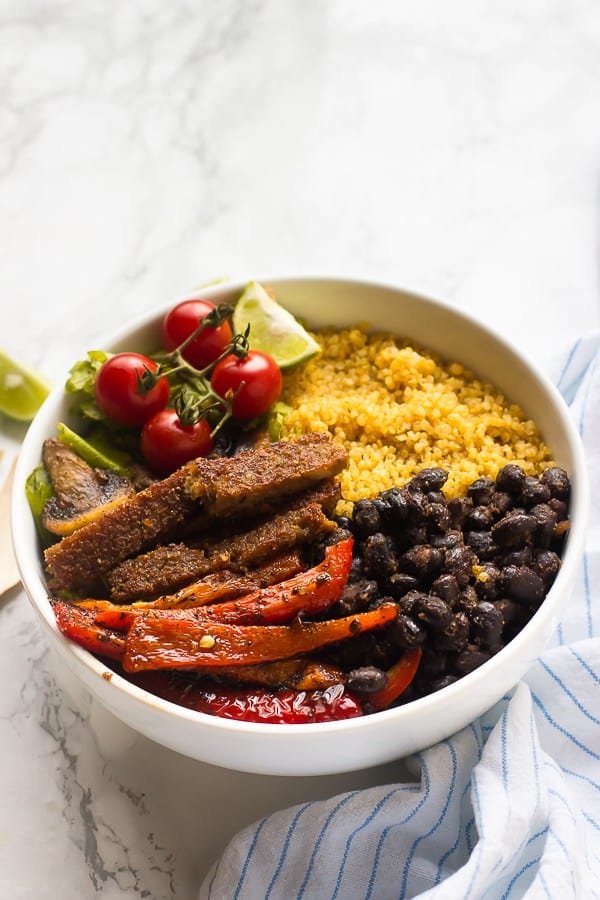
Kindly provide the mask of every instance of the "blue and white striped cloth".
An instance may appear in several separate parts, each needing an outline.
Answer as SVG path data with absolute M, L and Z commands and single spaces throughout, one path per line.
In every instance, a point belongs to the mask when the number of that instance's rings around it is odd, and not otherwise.
M 571 601 L 554 636 L 554 645 L 544 653 L 524 680 L 490 712 L 459 733 L 413 758 L 418 776 L 414 783 L 388 785 L 349 793 L 278 812 L 245 829 L 233 839 L 200 888 L 199 900 L 292 900 L 341 900 L 421 897 L 436 900 L 497 900 L 501 898 L 600 899 L 600 510 L 597 506 L 593 513 L 586 551 Z M 570 405 L 586 446 L 593 496 L 600 497 L 600 334 L 580 341 L 554 365 L 553 376 Z

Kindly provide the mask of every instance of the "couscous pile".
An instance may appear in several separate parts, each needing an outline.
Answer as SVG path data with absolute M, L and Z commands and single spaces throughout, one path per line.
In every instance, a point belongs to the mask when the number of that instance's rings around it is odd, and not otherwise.
M 473 480 L 481 476 L 494 477 L 506 462 L 518 462 L 529 475 L 539 474 L 552 460 L 533 422 L 526 419 L 520 407 L 509 402 L 493 385 L 479 380 L 460 363 L 443 363 L 437 356 L 386 334 L 369 335 L 362 326 L 339 331 L 325 331 L 314 335 L 322 347 L 322 354 L 285 377 L 282 399 L 291 409 L 283 424 L 282 438 L 312 431 L 328 431 L 349 451 L 349 464 L 341 476 L 342 501 L 336 512 L 348 514 L 354 501 L 404 483 L 421 469 L 435 465 L 451 471 L 443 493 L 448 497 L 460 495 Z

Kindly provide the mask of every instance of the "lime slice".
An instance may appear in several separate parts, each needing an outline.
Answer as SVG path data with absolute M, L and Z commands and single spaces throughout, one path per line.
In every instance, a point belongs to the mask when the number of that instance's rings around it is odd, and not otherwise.
M 273 357 L 281 369 L 287 369 L 306 361 L 320 353 L 321 349 L 318 344 L 292 315 L 271 298 L 262 285 L 257 282 L 250 282 L 235 306 L 233 317 L 234 331 L 242 333 L 250 323 L 249 343 L 251 348 L 263 351 Z
M 0 412 L 14 419 L 25 421 L 31 420 L 35 415 L 50 391 L 51 387 L 50 383 L 38 373 L 19 364 L 0 350 Z

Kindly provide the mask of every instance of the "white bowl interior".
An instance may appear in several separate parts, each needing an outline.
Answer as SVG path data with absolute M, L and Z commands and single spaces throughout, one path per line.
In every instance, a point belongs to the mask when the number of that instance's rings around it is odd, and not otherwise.
M 482 667 L 441 691 L 396 709 L 344 722 L 297 726 L 271 725 L 235 722 L 186 710 L 133 686 L 58 632 L 47 594 L 35 528 L 25 496 L 24 483 L 29 473 L 39 463 L 42 440 L 55 434 L 56 423 L 69 418 L 62 387 L 52 392 L 28 431 L 17 465 L 12 506 L 13 538 L 19 568 L 27 592 L 53 643 L 73 672 L 108 709 L 138 731 L 164 745 L 196 759 L 237 770 L 273 775 L 316 775 L 355 770 L 395 759 L 433 744 L 468 724 L 490 707 L 519 680 L 546 643 L 572 582 L 582 553 L 588 512 L 587 473 L 580 438 L 558 391 L 515 350 L 476 321 L 441 303 L 383 285 L 344 280 L 299 278 L 295 279 L 266 279 L 283 305 L 315 327 L 366 322 L 372 329 L 390 331 L 440 353 L 447 360 L 458 360 L 498 387 L 535 421 L 557 460 L 570 472 L 572 482 L 571 531 L 559 576 L 539 610 L 517 637 Z M 105 348 L 147 350 L 158 345 L 160 320 L 171 304 L 96 345 Z M 218 301 L 236 300 L 245 283 L 218 285 L 193 294 Z

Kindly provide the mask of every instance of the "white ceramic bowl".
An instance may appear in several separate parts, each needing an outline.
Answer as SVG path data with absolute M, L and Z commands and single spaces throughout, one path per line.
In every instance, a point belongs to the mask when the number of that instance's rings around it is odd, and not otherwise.
M 58 632 L 48 598 L 35 529 L 24 493 L 25 478 L 39 462 L 42 440 L 55 434 L 55 424 L 67 416 L 62 388 L 53 391 L 27 432 L 16 472 L 12 509 L 14 545 L 23 583 L 53 646 L 64 657 L 73 674 L 115 715 L 151 739 L 195 759 L 242 771 L 279 775 L 315 775 L 355 770 L 399 758 L 437 742 L 468 724 L 491 706 L 517 682 L 543 648 L 555 624 L 558 611 L 568 595 L 582 553 L 588 510 L 587 472 L 579 436 L 559 393 L 525 358 L 482 325 L 447 305 L 388 286 L 344 280 L 299 278 L 268 280 L 282 304 L 317 327 L 329 324 L 340 326 L 367 320 L 373 329 L 391 330 L 466 365 L 498 387 L 536 421 L 555 458 L 569 471 L 572 481 L 571 530 L 561 570 L 548 595 L 530 622 L 502 651 L 472 673 L 439 692 L 400 707 L 365 717 L 332 723 L 289 726 L 235 722 L 191 711 L 157 698 L 109 672 L 108 667 Z M 158 345 L 160 319 L 170 304 L 121 331 L 103 344 L 106 348 L 147 350 Z M 194 294 L 216 301 L 237 299 L 244 283 L 217 285 Z

